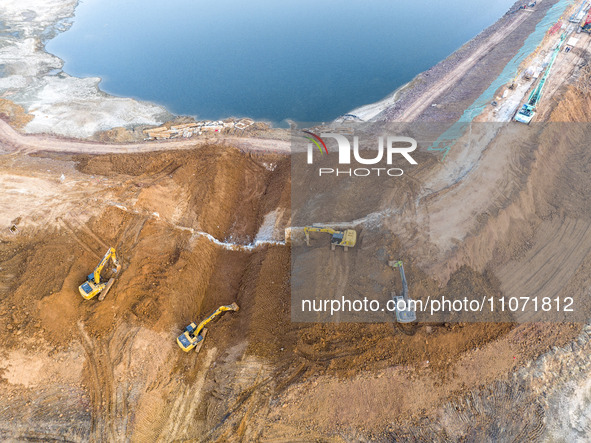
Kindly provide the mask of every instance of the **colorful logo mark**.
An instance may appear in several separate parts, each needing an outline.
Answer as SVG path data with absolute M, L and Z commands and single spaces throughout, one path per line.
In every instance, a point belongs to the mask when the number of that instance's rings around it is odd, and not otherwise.
M 321 143 L 323 147 L 324 147 L 324 151 L 328 154 L 328 151 L 326 145 L 322 139 L 318 136 L 308 131 L 303 131 L 303 132 L 312 136 L 313 138 L 305 136 L 304 137 L 309 140 L 313 142 L 318 148 L 321 153 L 323 153 L 323 151 L 320 145 Z

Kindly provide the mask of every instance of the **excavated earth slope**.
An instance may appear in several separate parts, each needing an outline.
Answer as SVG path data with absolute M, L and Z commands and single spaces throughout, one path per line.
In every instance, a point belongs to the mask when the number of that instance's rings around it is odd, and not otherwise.
M 128 154 L 8 153 L 0 159 L 1 208 L 0 279 L 0 436 L 5 440 L 128 441 L 290 441 L 412 438 L 538 438 L 546 432 L 551 406 L 539 399 L 577 376 L 575 369 L 587 367 L 585 354 L 574 352 L 581 349 L 581 324 L 453 323 L 423 325 L 403 331 L 390 324 L 311 324 L 290 322 L 290 246 L 284 244 L 283 230 L 290 222 L 290 159 L 287 155 L 246 153 L 226 146 L 209 145 L 191 150 Z M 536 268 L 550 270 L 537 275 L 535 291 L 556 290 L 558 278 L 567 292 L 589 287 L 587 232 L 591 217 L 585 197 L 591 189 L 586 132 L 553 130 L 516 153 L 497 141 L 485 152 L 477 169 L 463 182 L 441 190 L 413 209 L 410 202 L 423 191 L 415 184 L 444 167 L 425 154 L 424 165 L 400 185 L 405 188 L 384 197 L 386 204 L 406 208 L 384 224 L 393 234 L 388 253 L 404 258 L 413 298 L 443 295 L 512 293 L 525 285 L 517 278 Z M 117 248 L 123 268 L 104 302 L 82 300 L 77 288 L 110 245 Z M 240 311 L 226 314 L 212 325 L 201 353 L 183 353 L 174 341 L 184 326 L 233 301 L 240 305 Z M 570 88 L 551 116 L 553 120 L 573 121 L 573 110 L 583 111 L 588 122 L 589 96 L 581 87 Z M 528 365 L 557 345 L 572 377 L 541 377 L 533 392 L 528 370 L 540 374 L 556 366 Z M 332 261 L 346 272 L 356 253 L 317 248 L 313 253 L 318 264 Z M 473 197 L 471 213 L 450 215 L 451 203 Z M 493 173 L 499 193 L 493 198 L 477 183 Z M 524 425 L 498 427 L 512 408 L 518 411 Z M 371 229 L 362 230 L 359 248 L 375 248 Z M 549 256 L 561 269 L 543 268 Z M 319 265 L 313 279 L 322 280 L 324 268 Z M 482 191 L 474 197 L 468 188 Z

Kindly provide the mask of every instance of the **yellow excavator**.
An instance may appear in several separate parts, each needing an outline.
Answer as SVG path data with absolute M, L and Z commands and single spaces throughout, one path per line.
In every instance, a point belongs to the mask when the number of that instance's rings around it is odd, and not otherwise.
M 219 315 L 226 311 L 238 311 L 239 307 L 235 302 L 230 305 L 225 305 L 221 306 L 207 318 L 197 325 L 193 323 L 185 327 L 184 332 L 176 339 L 179 346 L 183 351 L 187 352 L 195 348 L 197 353 L 200 350 L 207 333 L 205 326 Z
M 87 281 L 79 286 L 79 291 L 83 298 L 88 300 L 93 298 L 98 294 L 100 294 L 99 301 L 103 301 L 114 282 L 114 277 L 112 277 L 106 282 L 101 281 L 101 273 L 110 259 L 116 267 L 112 272 L 117 273 L 121 270 L 121 266 L 116 257 L 116 253 L 115 248 L 111 247 L 107 252 L 99 264 L 92 273 L 87 276 Z
M 310 245 L 310 239 L 309 232 L 320 232 L 327 233 L 331 234 L 331 250 L 335 250 L 336 246 L 342 246 L 346 252 L 349 247 L 354 247 L 356 243 L 357 235 L 356 231 L 352 229 L 340 230 L 335 230 L 331 228 L 327 227 L 316 227 L 304 227 L 304 231 L 306 238 L 306 242 L 309 247 Z

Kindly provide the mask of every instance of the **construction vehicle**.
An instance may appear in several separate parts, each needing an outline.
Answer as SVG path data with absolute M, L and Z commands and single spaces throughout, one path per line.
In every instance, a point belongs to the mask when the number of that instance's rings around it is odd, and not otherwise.
M 197 353 L 200 350 L 208 330 L 205 327 L 209 322 L 213 320 L 219 315 L 226 311 L 238 311 L 239 307 L 235 302 L 230 305 L 221 306 L 208 317 L 197 325 L 193 323 L 185 327 L 184 332 L 178 336 L 177 341 L 178 345 L 183 351 L 187 352 L 195 348 Z
M 541 100 L 543 89 L 552 67 L 566 37 L 566 34 L 562 34 L 561 39 L 559 43 L 554 50 L 552 57 L 546 68 L 545 72 L 538 84 L 531 93 L 527 101 L 517 113 L 514 118 L 515 121 L 526 124 L 529 124 L 535 115 L 536 107 L 540 100 Z
M 408 296 L 408 285 L 406 280 L 402 261 L 389 262 L 392 267 L 399 268 L 402 281 L 402 291 L 400 296 L 396 296 L 394 291 L 393 294 L 393 298 L 396 310 L 396 318 L 398 323 L 411 323 L 416 321 L 416 313 L 414 309 L 411 309 L 410 303 L 410 299 Z M 400 307 L 404 307 L 404 309 L 399 309 Z
M 121 266 L 116 257 L 116 253 L 115 248 L 111 247 L 107 252 L 101 261 L 91 274 L 87 275 L 87 281 L 79 286 L 79 291 L 83 298 L 88 300 L 93 298 L 98 294 L 100 294 L 99 301 L 103 300 L 107 294 L 114 282 L 114 277 L 109 278 L 105 283 L 101 279 L 101 273 L 110 259 L 116 267 L 113 271 L 113 273 L 119 273 Z
M 317 227 L 314 226 L 310 227 L 304 227 L 304 231 L 306 238 L 306 242 L 309 247 L 310 245 L 310 239 L 309 232 L 320 232 L 327 233 L 331 234 L 331 250 L 335 250 L 336 246 L 342 246 L 346 252 L 349 247 L 354 247 L 356 243 L 357 235 L 356 231 L 354 229 L 338 230 L 333 229 L 328 227 Z
M 580 28 L 580 30 L 584 32 L 591 33 L 591 9 L 582 23 L 581 21 Z
M 583 0 L 580 5 L 576 12 L 574 12 L 571 16 L 570 15 L 569 22 L 573 23 L 577 23 L 581 22 L 582 19 L 585 14 L 585 9 L 587 5 L 587 0 Z

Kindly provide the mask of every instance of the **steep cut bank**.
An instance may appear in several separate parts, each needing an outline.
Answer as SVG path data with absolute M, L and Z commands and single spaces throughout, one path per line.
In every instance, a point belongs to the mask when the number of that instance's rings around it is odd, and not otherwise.
M 72 195 L 77 201 L 70 206 L 60 206 L 51 214 L 38 213 L 35 225 L 24 212 L 17 235 L 5 235 L 0 246 L 1 261 L 0 316 L 4 351 L 9 357 L 3 367 L 6 375 L 0 388 L 6 406 L 0 424 L 2 438 L 49 438 L 60 434 L 76 441 L 114 441 L 135 435 L 156 438 L 167 422 L 173 422 L 177 438 L 195 438 L 201 431 L 192 419 L 181 426 L 172 403 L 181 388 L 199 377 L 203 357 L 212 359 L 216 349 L 250 346 L 277 353 L 277 314 L 286 309 L 280 293 L 287 291 L 288 254 L 284 247 L 271 244 L 283 240 L 273 234 L 255 241 L 268 213 L 280 209 L 277 223 L 284 224 L 289 216 L 288 159 L 280 156 L 252 156 L 214 146 L 191 152 L 168 152 L 132 155 L 82 156 L 58 155 L 55 159 L 32 158 L 29 163 L 43 162 L 72 176 L 68 169 L 73 162 L 78 165 L 76 179 L 94 183 L 92 193 Z M 76 289 L 109 246 L 116 246 L 124 267 L 105 301 L 83 301 Z M 174 338 L 186 324 L 199 319 L 222 304 L 237 301 L 242 308 L 239 316 L 228 315 L 213 326 L 207 349 L 200 355 L 180 353 Z M 279 276 L 275 287 L 256 283 L 268 255 Z M 46 379 L 44 358 L 56 358 Z M 158 399 L 167 391 L 168 399 L 163 406 L 149 393 L 156 390 Z M 35 394 L 41 385 L 48 396 Z M 16 396 L 25 399 L 22 403 L 9 401 Z M 26 416 L 35 417 L 34 423 L 20 419 Z M 22 379 L 25 366 L 30 377 Z M 262 315 L 266 322 L 253 322 Z M 268 308 L 275 314 L 265 318 Z M 139 419 L 130 421 L 132 412 Z M 22 359 L 31 363 L 21 367 Z
M 459 182 L 425 200 L 418 200 L 402 185 L 384 200 L 402 210 L 388 225 L 401 241 L 385 247 L 411 264 L 407 271 L 412 299 L 436 297 L 443 285 L 446 295 L 458 298 L 481 290 L 508 296 L 573 296 L 584 313 L 590 308 L 585 302 L 591 280 L 589 239 L 590 214 L 587 203 L 591 186 L 587 169 L 589 129 L 589 114 L 589 74 L 584 69 L 579 80 L 560 97 L 547 125 L 528 130 L 522 144 L 506 144 L 512 138 L 499 132 L 465 183 Z M 338 378 L 329 370 L 319 377 L 293 385 L 280 397 L 287 405 L 272 415 L 278 423 L 268 435 L 277 436 L 287 429 L 301 437 L 302 425 L 324 435 L 346 435 L 345 439 L 371 435 L 376 441 L 410 440 L 425 441 L 585 440 L 589 426 L 589 326 L 581 323 L 564 322 L 505 324 L 506 329 L 489 342 L 481 342 L 451 357 L 443 379 L 432 380 L 437 364 L 433 344 L 443 345 L 443 325 L 421 325 L 411 341 L 400 345 L 407 354 L 407 363 L 423 344 L 429 350 L 421 364 L 409 371 L 395 364 L 366 371 L 352 371 L 351 377 Z M 327 325 L 313 342 L 318 354 L 325 353 L 333 371 L 360 338 L 351 326 Z M 457 226 L 465 233 L 449 244 L 436 242 L 449 227 Z M 378 235 L 365 227 L 358 247 L 375 247 Z M 458 204 L 468 207 L 470 215 L 463 224 L 453 214 Z M 451 326 L 466 337 L 475 325 L 462 323 Z M 336 352 L 334 338 L 338 336 L 343 344 L 342 355 Z M 495 192 L 490 195 L 483 177 L 491 181 Z M 366 353 L 356 364 L 371 365 Z M 327 261 L 324 255 L 310 266 L 314 268 Z M 371 347 L 385 351 L 389 348 L 382 343 Z M 514 320 L 527 322 L 533 319 L 516 316 Z M 418 174 L 421 179 L 433 171 L 426 170 Z M 432 219 L 444 226 L 429 224 Z M 413 206 L 418 201 L 427 207 Z M 362 344 L 370 341 L 363 335 Z
M 391 426 L 388 438 L 399 439 L 439 440 L 442 436 L 452 439 L 502 440 L 513 439 L 537 441 L 586 441 L 590 425 L 589 408 L 589 395 L 591 359 L 589 355 L 591 327 L 588 322 L 579 335 L 564 347 L 556 343 L 549 352 L 506 377 L 444 404 L 434 414 L 418 419 L 410 424 L 399 421 Z M 509 266 L 501 267 L 501 279 L 506 282 L 509 275 L 522 275 L 528 271 L 524 266 L 528 258 L 545 252 L 544 260 L 554 262 L 554 270 L 549 270 L 551 275 L 556 268 L 571 268 L 575 273 L 564 287 L 571 294 L 588 287 L 590 282 L 589 254 L 579 266 L 569 256 L 558 262 L 553 258 L 554 250 L 543 247 L 559 236 L 560 242 L 554 247 L 571 247 L 568 235 L 559 234 L 562 226 L 574 223 L 590 225 L 585 202 L 590 190 L 586 168 L 589 163 L 585 143 L 589 136 L 590 107 L 589 70 L 585 68 L 574 85 L 568 86 L 550 114 L 550 121 L 569 124 L 558 124 L 556 130 L 549 131 L 539 147 L 530 178 L 540 180 L 528 187 L 537 188 L 539 193 L 529 200 L 532 204 L 523 220 L 516 217 L 517 225 L 498 235 L 505 245 L 516 244 L 520 250 Z M 528 328 L 534 328 L 538 333 L 556 328 L 556 324 L 532 323 Z M 527 221 L 531 236 L 519 242 L 520 225 Z M 565 138 L 569 138 L 570 150 L 553 150 Z M 494 218 L 490 218 L 488 232 L 494 229 Z M 540 276 L 544 284 L 548 284 L 548 277 Z M 517 410 L 520 420 L 513 419 Z M 532 336 L 531 329 L 526 334 Z
M 448 254 L 445 266 L 448 270 L 461 265 L 468 265 L 481 271 L 489 267 L 495 270 L 506 295 L 522 292 L 524 282 L 514 281 L 511 276 L 520 275 L 527 279 L 538 270 L 542 273 L 537 279 L 542 285 L 534 291 L 548 296 L 568 289 L 566 283 L 582 270 L 591 246 L 587 241 L 591 218 L 586 202 L 591 185 L 586 172 L 589 156 L 585 141 L 589 136 L 589 113 L 587 106 L 589 98 L 586 86 L 590 80 L 588 70 L 582 73 L 578 83 L 570 87 L 552 112 L 548 124 L 539 124 L 524 133 L 521 144 L 505 145 L 502 136 L 497 137 L 487 149 L 484 159 L 505 156 L 509 159 L 509 168 L 498 175 L 496 181 L 491 179 L 490 168 L 486 171 L 488 180 L 494 187 L 494 192 L 489 199 L 479 199 L 487 204 L 476 217 L 471 219 L 469 232 L 462 244 Z M 446 200 L 475 192 L 483 195 L 486 188 L 475 184 L 479 178 L 478 170 L 474 178 L 445 190 L 439 196 L 438 202 L 429 208 L 431 219 L 435 219 L 434 207 L 442 208 Z M 538 268 L 544 261 L 548 261 L 548 269 Z M 567 274 L 554 272 L 558 269 L 569 270 Z M 435 228 L 440 232 L 446 227 L 440 225 Z M 547 287 L 547 294 L 542 287 Z
M 208 146 L 188 150 L 129 154 L 88 155 L 63 153 L 14 154 L 2 158 L 2 174 L 34 175 L 32 182 L 22 181 L 18 197 L 36 188 L 59 189 L 62 201 L 51 209 L 13 208 L 18 234 L 4 233 L 0 247 L 0 327 L 6 355 L 0 392 L 5 408 L 0 421 L 2 438 L 67 438 L 72 441 L 96 440 L 171 441 L 182 439 L 221 441 L 233 438 L 306 439 L 374 434 L 383 439 L 393 413 L 413 417 L 435 409 L 446 398 L 495 380 L 556 344 L 566 344 L 578 331 L 569 325 L 547 329 L 516 328 L 511 324 L 438 324 L 402 331 L 389 324 L 293 325 L 290 321 L 290 248 L 282 243 L 283 228 L 290 223 L 290 158 L 284 155 L 244 153 L 228 147 Z M 408 273 L 413 294 L 497 290 L 495 279 L 466 268 L 458 270 L 444 289 L 410 259 Z M 110 245 L 117 247 L 124 268 L 105 301 L 82 301 L 76 288 Z M 185 354 L 175 345 L 175 337 L 187 323 L 202 318 L 218 306 L 235 301 L 241 306 L 240 312 L 227 314 L 213 325 L 201 354 Z M 315 250 L 318 261 L 339 260 L 328 248 Z M 410 258 L 395 236 L 390 251 Z M 360 247 L 372 248 L 371 231 L 365 231 Z M 351 405 L 364 405 L 372 414 L 358 414 Z M 469 377 L 476 367 L 489 367 L 477 377 Z M 353 402 L 345 392 L 356 392 Z

